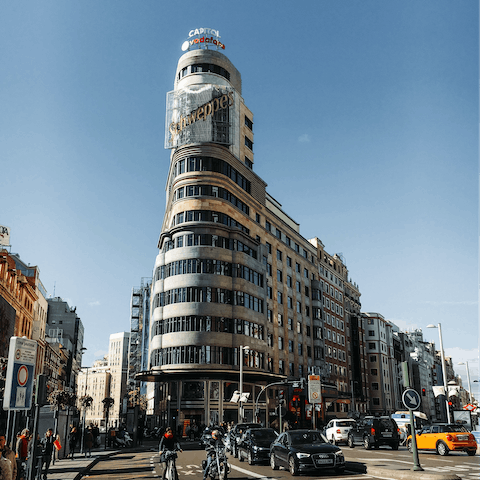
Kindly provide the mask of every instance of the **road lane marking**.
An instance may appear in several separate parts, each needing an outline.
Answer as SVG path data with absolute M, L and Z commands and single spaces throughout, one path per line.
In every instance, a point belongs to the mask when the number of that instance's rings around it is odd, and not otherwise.
M 238 471 L 241 473 L 243 473 L 256 478 L 268 479 L 272 479 L 276 477 L 271 477 L 259 474 L 258 474 L 255 472 L 244 469 L 239 467 L 235 465 L 231 465 L 230 463 L 230 468 Z

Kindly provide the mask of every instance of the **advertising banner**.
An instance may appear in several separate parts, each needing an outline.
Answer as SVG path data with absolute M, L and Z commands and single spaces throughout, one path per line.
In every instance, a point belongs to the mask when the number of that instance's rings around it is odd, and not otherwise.
M 5 226 L 0 226 L 0 246 L 10 246 L 10 228 Z
M 225 145 L 232 145 L 234 137 L 233 132 L 235 113 L 235 93 L 233 89 L 225 86 L 207 85 L 193 85 L 186 89 L 167 92 L 166 128 L 165 137 L 165 148 L 170 149 L 189 144 L 200 143 L 219 143 Z
M 32 407 L 33 397 L 34 374 L 36 359 L 37 341 L 19 337 L 12 337 L 10 340 L 9 353 L 5 386 L 5 391 L 3 403 L 4 410 L 28 410 Z

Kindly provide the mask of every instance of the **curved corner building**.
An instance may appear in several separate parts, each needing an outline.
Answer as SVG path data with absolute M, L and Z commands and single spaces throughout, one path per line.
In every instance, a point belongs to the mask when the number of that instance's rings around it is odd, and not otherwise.
M 166 147 L 172 150 L 166 189 L 166 210 L 159 241 L 152 288 L 152 313 L 150 339 L 150 370 L 144 378 L 157 381 L 158 412 L 165 422 L 207 424 L 220 421 L 254 420 L 254 400 L 263 386 L 283 380 L 304 377 L 323 362 L 321 286 L 315 265 L 319 247 L 300 237 L 299 226 L 282 211 L 279 204 L 266 194 L 266 183 L 253 172 L 253 114 L 244 104 L 240 73 L 225 55 L 216 50 L 196 49 L 185 53 L 178 62 L 173 91 L 167 94 Z M 263 394 L 259 403 L 259 419 L 266 423 L 277 404 L 272 391 L 267 397 Z M 251 394 L 242 406 L 235 402 L 235 391 Z

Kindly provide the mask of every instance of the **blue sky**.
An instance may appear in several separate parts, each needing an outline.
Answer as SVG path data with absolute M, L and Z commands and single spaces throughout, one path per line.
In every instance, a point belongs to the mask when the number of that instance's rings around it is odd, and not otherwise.
M 25 261 L 39 266 L 44 287 L 76 306 L 86 328 L 86 365 L 107 351 L 109 334 L 129 329 L 130 290 L 152 272 L 165 205 L 165 185 L 170 153 L 163 148 L 166 92 L 172 90 L 176 65 L 182 52 L 180 47 L 192 28 L 218 28 L 228 56 L 242 74 L 243 98 L 254 114 L 255 170 L 268 184 L 268 191 L 299 224 L 304 238 L 320 237 L 329 252 L 343 254 L 353 280 L 359 284 L 363 311 L 378 312 L 404 329 L 422 328 L 426 339 L 438 342 L 437 330 L 424 328 L 431 323 L 442 323 L 445 350 L 457 361 L 469 360 L 471 378 L 478 378 L 478 19 L 478 2 L 433 0 L 260 2 L 254 1 L 215 3 L 107 0 L 2 2 L 0 6 L 0 38 L 2 66 L 0 81 L 0 135 L 1 195 L 0 224 L 10 226 L 12 249 Z

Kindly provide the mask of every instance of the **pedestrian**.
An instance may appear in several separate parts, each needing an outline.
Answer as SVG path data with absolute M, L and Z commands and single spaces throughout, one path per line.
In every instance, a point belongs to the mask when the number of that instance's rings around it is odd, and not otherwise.
M 74 453 L 78 438 L 78 434 L 77 429 L 75 425 L 71 424 L 68 438 L 69 450 L 69 454 L 71 459 L 74 460 Z
M 84 438 L 85 456 L 86 458 L 88 453 L 88 457 L 91 457 L 91 450 L 93 446 L 94 439 L 91 427 L 89 425 L 85 431 Z
M 0 432 L 0 457 L 10 462 L 11 476 L 11 480 L 15 480 L 17 475 L 17 464 L 15 454 L 6 444 L 6 437 L 4 432 Z M 2 468 L 6 473 L 7 467 L 5 463 Z M 2 477 L 4 477 L 8 474 L 2 472 Z
M 52 455 L 54 447 L 54 442 L 53 429 L 49 428 L 46 432 L 44 437 L 41 441 L 41 459 L 40 466 L 38 474 L 38 478 L 42 477 L 45 480 L 47 479 L 48 471 L 51 463 Z
M 17 438 L 16 449 L 16 453 L 18 460 L 20 464 L 19 473 L 18 471 L 19 480 L 25 480 L 26 474 L 26 462 L 28 457 L 30 433 L 28 429 L 29 428 L 25 428 Z

